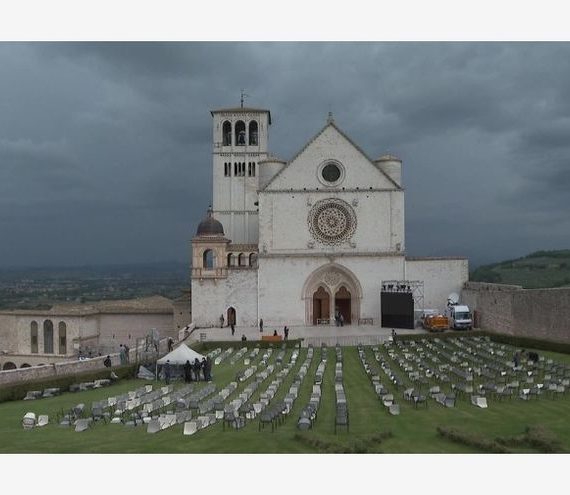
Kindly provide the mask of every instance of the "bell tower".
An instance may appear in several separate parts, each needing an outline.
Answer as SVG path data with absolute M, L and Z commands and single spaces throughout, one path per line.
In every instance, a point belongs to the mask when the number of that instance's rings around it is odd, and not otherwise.
M 227 238 L 234 244 L 258 244 L 258 210 L 259 162 L 266 159 L 268 155 L 268 129 L 271 124 L 271 116 L 268 110 L 252 108 L 243 106 L 244 93 L 242 94 L 240 107 L 212 110 L 213 124 L 213 213 L 224 226 Z

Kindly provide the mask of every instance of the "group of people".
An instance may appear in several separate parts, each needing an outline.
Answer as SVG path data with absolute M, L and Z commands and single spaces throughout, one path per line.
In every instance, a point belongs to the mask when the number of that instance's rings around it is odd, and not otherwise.
M 513 356 L 513 362 L 515 367 L 518 367 L 525 359 L 534 363 L 538 362 L 539 358 L 538 353 L 531 351 L 527 352 L 524 348 L 521 351 L 517 350 Z
M 129 364 L 129 354 L 130 348 L 125 344 L 121 344 L 120 347 L 119 358 L 120 356 L 120 364 L 123 365 Z
M 283 330 L 284 338 L 284 340 L 288 340 L 289 333 L 289 329 L 286 325 Z M 277 331 L 278 330 L 274 330 L 273 335 L 274 336 L 279 336 L 279 335 Z
M 186 383 L 194 381 L 201 381 L 200 375 L 202 375 L 204 381 L 211 381 L 211 372 L 212 362 L 210 357 L 204 357 L 201 362 L 197 357 L 192 364 L 188 359 L 184 365 L 184 378 Z
M 188 359 L 183 366 L 184 372 L 184 382 L 189 383 L 195 381 L 211 381 L 211 373 L 212 363 L 210 357 L 204 357 L 201 362 L 197 357 L 192 364 Z M 172 368 L 169 360 L 168 359 L 164 366 L 163 371 L 166 384 L 169 384 L 172 377 Z

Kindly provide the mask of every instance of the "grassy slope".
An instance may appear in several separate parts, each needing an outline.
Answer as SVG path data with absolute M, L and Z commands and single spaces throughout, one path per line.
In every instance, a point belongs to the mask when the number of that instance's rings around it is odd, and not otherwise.
M 562 250 L 558 251 L 541 251 L 530 254 L 522 258 L 482 266 L 473 271 L 470 275 L 470 280 L 476 281 L 520 285 L 526 288 L 544 288 L 570 286 L 570 250 Z
M 401 391 L 392 390 L 401 405 L 401 416 L 391 417 L 377 399 L 359 360 L 356 348 L 344 348 L 344 382 L 350 413 L 350 433 L 342 431 L 334 435 L 334 349 L 329 349 L 321 405 L 315 428 L 306 434 L 343 445 L 369 437 L 372 433 L 390 430 L 394 436 L 376 447 L 376 451 L 389 453 L 414 452 L 434 453 L 477 452 L 476 449 L 452 443 L 437 436 L 435 429 L 437 425 L 454 426 L 491 437 L 521 434 L 527 425 L 542 424 L 558 436 L 566 448 L 570 450 L 570 430 L 566 425 L 570 412 L 570 396 L 555 400 L 543 397 L 536 401 L 491 401 L 489 410 L 476 409 L 463 398 L 454 409 L 446 409 L 429 400 L 428 410 L 422 408 L 414 409 L 412 405 L 401 400 Z M 0 403 L 0 452 L 14 453 L 18 452 L 150 453 L 166 452 L 177 453 L 207 452 L 218 453 L 295 453 L 316 452 L 314 448 L 294 438 L 299 411 L 308 400 L 320 352 L 317 348 L 313 360 L 293 410 L 284 423 L 272 433 L 269 428 L 258 432 L 258 422 L 254 420 L 241 430 L 226 429 L 224 433 L 221 422 L 190 437 L 182 435 L 182 424 L 150 436 L 144 428 L 127 428 L 121 425 L 109 425 L 99 424 L 83 433 L 76 433 L 71 429 L 63 429 L 52 423 L 42 429 L 25 431 L 20 427 L 22 415 L 31 410 L 39 414 L 48 413 L 53 420 L 59 408 L 68 408 L 82 401 L 89 407 L 92 401 L 131 390 L 146 382 L 138 380 L 125 381 L 110 388 L 89 391 L 36 401 Z M 243 367 L 243 360 L 232 367 L 228 361 L 213 370 L 219 388 L 233 380 L 237 370 Z M 297 363 L 283 384 L 276 399 L 285 395 L 308 350 L 302 349 Z M 367 349 L 367 359 L 372 366 L 378 367 L 371 350 Z M 557 360 L 568 362 L 570 356 L 554 355 Z M 258 392 L 266 389 L 272 377 L 260 385 Z M 246 386 L 246 382 L 239 384 L 236 394 Z M 287 361 L 292 350 L 285 355 Z

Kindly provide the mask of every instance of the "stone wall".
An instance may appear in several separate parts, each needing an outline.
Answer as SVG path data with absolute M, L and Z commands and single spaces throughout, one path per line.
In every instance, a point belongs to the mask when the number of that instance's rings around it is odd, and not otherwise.
M 191 324 L 192 320 L 190 292 L 184 294 L 183 298 L 180 299 L 173 302 L 173 326 L 175 331 L 178 332 L 182 329 Z
M 104 368 L 103 361 L 105 357 L 97 358 L 80 361 L 76 360 L 72 361 L 53 363 L 42 366 L 35 366 L 28 368 L 24 368 L 11 370 L 7 370 L 0 372 L 0 386 L 18 382 L 45 379 L 71 374 L 80 373 L 102 369 Z M 1 361 L 2 365 L 6 362 L 13 362 L 18 366 L 25 357 L 17 356 L 2 356 Z M 119 365 L 119 359 L 116 355 L 112 360 L 113 365 Z
M 103 352 L 118 351 L 120 344 L 126 344 L 131 348 L 135 347 L 138 339 L 144 338 L 155 327 L 158 331 L 161 339 L 169 336 L 174 338 L 178 335 L 173 326 L 173 314 L 150 313 L 146 314 L 141 313 L 139 314 L 103 314 L 99 315 L 99 347 Z
M 198 328 L 213 327 L 218 327 L 220 323 L 219 316 L 223 313 L 227 325 L 227 309 L 233 307 L 236 311 L 236 326 L 257 326 L 257 270 L 249 268 L 235 268 L 228 270 L 228 277 L 224 279 L 192 279 L 192 321 Z
M 266 257 L 259 255 L 259 299 L 260 315 L 264 320 L 265 325 L 278 327 L 311 324 L 307 319 L 305 298 L 313 295 L 303 293 L 306 284 L 317 270 L 322 270 L 329 266 L 334 271 L 336 265 L 349 271 L 361 288 L 362 296 L 358 318 L 371 318 L 376 322 L 380 322 L 380 293 L 382 280 L 401 279 L 403 274 L 404 256 L 375 257 L 353 256 L 293 257 Z
M 436 309 L 440 311 L 444 310 L 446 306 L 448 296 L 453 292 L 459 294 L 463 286 L 468 279 L 468 260 L 465 258 L 406 258 L 406 266 L 405 279 L 410 281 L 419 280 L 424 282 L 424 308 L 417 307 L 414 309 Z
M 479 319 L 479 326 L 486 330 L 512 335 L 543 339 L 568 343 L 570 339 L 570 288 L 538 289 L 524 289 L 520 286 L 467 282 L 462 292 L 462 302 L 468 305 L 472 311 L 476 311 Z
M 18 343 L 17 336 L 16 332 L 10 331 L 15 325 L 16 317 L 13 315 L 4 314 L 0 314 L 0 352 L 17 352 L 18 347 Z
M 78 374 L 105 369 L 103 362 L 106 355 L 89 359 L 81 360 L 76 359 L 61 361 L 62 357 L 53 357 L 44 356 L 42 359 L 36 355 L 28 356 L 19 355 L 15 356 L 4 355 L 0 355 L 0 369 L 2 369 L 5 363 L 10 362 L 14 363 L 18 369 L 0 371 L 0 386 L 23 382 L 46 379 L 73 374 Z M 167 353 L 167 338 L 161 338 L 159 346 L 159 355 L 163 355 Z M 119 353 L 109 353 L 113 367 L 120 365 L 120 358 Z M 129 358 L 130 363 L 135 363 L 137 360 L 137 349 L 130 347 Z M 29 363 L 33 367 L 23 368 L 19 367 L 24 363 Z M 139 359 L 144 347 L 142 345 L 139 349 Z M 42 366 L 36 366 L 40 360 L 45 364 Z M 59 362 L 51 362 L 50 359 L 54 360 L 59 359 Z

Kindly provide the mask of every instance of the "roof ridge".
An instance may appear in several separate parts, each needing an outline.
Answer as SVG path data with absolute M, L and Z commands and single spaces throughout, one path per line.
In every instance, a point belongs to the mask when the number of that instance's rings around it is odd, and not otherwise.
M 285 170 L 289 167 L 291 163 L 307 149 L 309 145 L 313 143 L 325 130 L 329 126 L 333 124 L 331 122 L 327 122 L 324 127 L 309 140 L 290 160 L 286 162 L 285 166 L 276 174 L 272 177 L 270 181 L 266 184 L 263 190 L 266 190 L 268 186 L 272 184 L 282 173 Z
M 329 124 L 333 127 L 368 160 L 372 166 L 382 173 L 391 183 L 401 190 L 403 188 L 380 168 L 376 165 L 372 159 L 363 151 L 361 147 L 357 144 L 344 132 L 336 125 L 334 121 Z
M 361 147 L 357 144 L 343 131 L 338 127 L 334 121 L 327 121 L 327 123 L 322 127 L 320 131 L 316 134 L 294 155 L 292 159 L 288 161 L 284 167 L 276 174 L 271 179 L 262 190 L 266 190 L 309 146 L 330 126 L 332 127 L 343 137 L 377 170 L 399 190 L 403 190 L 402 186 L 395 181 L 383 170 L 377 166 L 371 158 L 363 151 Z

